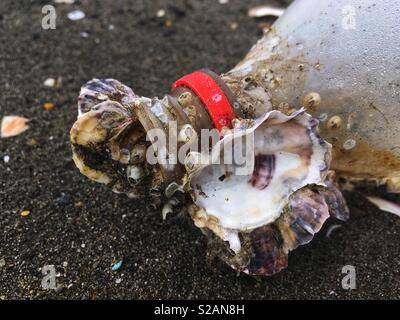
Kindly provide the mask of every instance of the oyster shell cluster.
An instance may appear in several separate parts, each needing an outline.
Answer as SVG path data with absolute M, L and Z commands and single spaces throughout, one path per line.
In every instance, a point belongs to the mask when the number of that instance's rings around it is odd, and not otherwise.
M 347 182 L 385 184 L 389 192 L 400 192 L 400 149 L 398 145 L 400 131 L 398 57 L 399 38 L 394 30 L 399 30 L 398 18 L 394 13 L 400 4 L 367 0 L 361 7 L 358 0 L 348 0 L 346 4 L 357 12 L 357 29 L 343 24 L 343 3 L 334 0 L 318 1 L 296 0 L 253 47 L 242 61 L 218 79 L 218 84 L 228 88 L 228 99 L 237 117 L 230 128 L 224 128 L 219 134 L 220 139 L 206 152 L 195 152 L 188 148 L 183 162 L 169 164 L 146 161 L 150 157 L 170 153 L 148 133 L 153 129 L 169 132 L 171 120 L 176 122 L 178 131 L 174 137 L 181 144 L 199 142 L 199 130 L 213 128 L 209 114 L 194 93 L 181 86 L 162 99 L 151 99 L 135 95 L 131 89 L 115 80 L 92 80 L 83 87 L 79 99 L 79 117 L 71 131 L 71 140 L 75 163 L 82 173 L 93 180 L 110 185 L 115 192 L 122 192 L 131 197 L 150 196 L 155 207 L 164 204 L 163 217 L 186 199 L 194 222 L 208 238 L 210 256 L 216 256 L 236 270 L 256 275 L 272 275 L 286 266 L 289 252 L 311 240 L 330 215 L 344 221 L 348 218 L 348 209 L 342 196 L 335 184 L 335 174 Z M 244 139 L 248 144 L 236 153 Z M 244 152 L 248 161 L 242 162 Z M 307 111 L 300 109 L 302 102 Z
M 89 81 L 82 89 L 78 101 L 78 119 L 73 126 L 70 133 L 73 153 L 73 159 L 82 174 L 97 182 L 106 184 L 111 186 L 114 192 L 127 194 L 132 199 L 152 193 L 160 197 L 160 186 L 162 179 L 154 168 L 146 162 L 146 153 L 151 143 L 146 140 L 146 133 L 144 129 L 139 123 L 138 117 L 134 111 L 138 97 L 133 92 L 130 88 L 115 80 L 111 79 L 100 80 L 96 79 Z
M 178 202 L 176 194 L 184 192 L 190 196 L 188 208 L 195 225 L 200 228 L 209 240 L 210 253 L 219 257 L 234 269 L 253 275 L 272 275 L 287 266 L 289 252 L 299 246 L 308 243 L 330 215 L 345 221 L 348 217 L 348 210 L 341 194 L 334 185 L 333 174 L 329 169 L 331 158 L 331 145 L 321 138 L 318 131 L 318 121 L 306 113 L 304 108 L 287 115 L 277 110 L 271 111 L 256 119 L 233 119 L 232 129 L 224 128 L 219 139 L 206 153 L 187 151 L 184 163 L 168 168 L 164 165 L 148 163 L 147 157 L 158 152 L 153 142 L 146 134 L 150 127 L 148 118 L 153 115 L 167 123 L 164 111 L 169 109 L 168 99 L 149 99 L 135 95 L 131 89 L 113 79 L 100 80 L 96 79 L 89 82 L 82 88 L 79 98 L 79 116 L 71 130 L 71 140 L 74 162 L 81 172 L 92 180 L 110 185 L 115 192 L 122 192 L 133 198 L 150 196 L 154 205 L 165 203 L 163 215 L 167 214 Z M 183 124 L 177 137 L 185 135 L 184 141 L 189 142 L 195 134 L 186 137 L 193 128 L 188 124 Z

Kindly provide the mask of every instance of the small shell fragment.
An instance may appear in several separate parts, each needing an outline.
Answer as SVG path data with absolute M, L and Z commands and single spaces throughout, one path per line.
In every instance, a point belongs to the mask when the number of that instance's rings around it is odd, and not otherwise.
M 54 0 L 55 3 L 62 4 L 74 4 L 75 2 L 75 0 Z
M 400 216 L 400 205 L 396 203 L 392 202 L 382 198 L 371 196 L 367 197 L 367 199 L 381 210 L 387 212 L 392 213 L 398 216 Z
M 341 228 L 342 226 L 338 224 L 336 224 L 331 226 L 330 226 L 326 233 L 326 238 L 330 238 L 332 234 L 334 231 L 335 230 Z
M 45 103 L 43 104 L 43 108 L 46 110 L 51 110 L 55 108 L 55 104 L 50 102 Z
M 30 146 L 35 146 L 39 143 L 38 142 L 35 138 L 29 138 L 26 142 L 27 145 Z
M 161 9 L 156 12 L 156 16 L 159 18 L 161 18 L 165 16 L 166 12 L 164 9 Z
M 84 18 L 85 18 L 85 13 L 83 11 L 79 10 L 75 10 L 67 14 L 67 16 L 70 20 L 75 21 L 80 20 Z
M 271 6 L 267 5 L 262 5 L 264 6 L 258 6 L 251 8 L 248 12 L 248 16 L 255 18 L 258 18 L 268 16 L 279 17 L 283 14 L 285 10 L 284 9 Z
M 231 30 L 236 30 L 239 26 L 239 24 L 235 21 L 234 21 L 230 23 L 230 26 Z
M 15 116 L 5 116 L 2 121 L 1 126 L 1 136 L 2 138 L 6 138 L 18 135 L 27 130 L 29 127 L 27 124 L 29 120 L 29 119 L 23 117 Z
M 62 87 L 63 83 L 63 78 L 60 76 L 55 79 L 56 78 L 49 78 L 44 81 L 44 86 L 51 87 L 58 89 Z
M 120 269 L 122 265 L 123 262 L 121 261 L 119 261 L 113 264 L 111 269 L 113 270 L 111 271 L 116 271 Z
M 53 78 L 49 78 L 45 80 L 43 84 L 45 85 L 43 86 L 50 87 L 54 87 L 56 83 L 56 80 Z
M 20 214 L 22 217 L 26 217 L 30 215 L 30 211 L 29 210 L 25 210 L 20 213 Z

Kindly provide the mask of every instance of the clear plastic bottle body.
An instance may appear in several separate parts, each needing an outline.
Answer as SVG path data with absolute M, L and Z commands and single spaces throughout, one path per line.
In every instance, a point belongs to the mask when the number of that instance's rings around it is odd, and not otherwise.
M 265 89 L 269 97 L 269 103 L 264 104 L 265 108 L 279 108 L 280 103 L 287 103 L 295 107 L 301 106 L 305 95 L 310 92 L 318 92 L 322 99 L 321 108 L 309 111 L 321 121 L 321 134 L 334 146 L 334 157 L 333 168 L 343 175 L 355 178 L 383 178 L 400 176 L 400 22 L 400 2 L 385 0 L 296 0 L 276 22 L 271 29 L 250 51 L 243 61 L 225 75 L 231 79 L 251 81 Z M 332 116 L 341 121 L 339 127 L 330 125 Z M 259 108 L 258 113 L 267 111 Z

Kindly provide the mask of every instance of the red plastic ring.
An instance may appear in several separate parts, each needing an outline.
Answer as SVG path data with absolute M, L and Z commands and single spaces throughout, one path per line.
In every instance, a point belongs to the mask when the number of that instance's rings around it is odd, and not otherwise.
M 220 131 L 224 127 L 231 127 L 231 122 L 236 116 L 228 99 L 223 91 L 215 80 L 208 74 L 202 71 L 197 71 L 184 76 L 176 81 L 172 86 L 172 90 L 182 86 L 187 87 L 195 93 L 206 107 L 215 127 Z

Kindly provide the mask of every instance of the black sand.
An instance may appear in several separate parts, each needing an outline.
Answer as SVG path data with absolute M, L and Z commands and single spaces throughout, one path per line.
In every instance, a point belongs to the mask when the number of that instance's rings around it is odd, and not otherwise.
M 310 245 L 300 248 L 291 254 L 288 269 L 273 277 L 254 279 L 244 275 L 238 276 L 228 268 L 215 263 L 214 270 L 205 263 L 205 243 L 201 232 L 193 226 L 189 218 L 171 218 L 163 223 L 160 212 L 150 210 L 145 202 L 131 200 L 87 179 L 79 174 L 72 161 L 69 143 L 69 130 L 76 117 L 76 99 L 81 85 L 93 77 L 111 77 L 121 80 L 143 96 L 162 95 L 177 77 L 204 66 L 221 73 L 239 61 L 261 34 L 257 23 L 246 15 L 248 7 L 268 2 L 231 0 L 224 6 L 214 0 L 132 1 L 115 0 L 81 1 L 75 5 L 57 5 L 57 30 L 41 30 L 41 7 L 51 1 L 25 1 L 0 0 L 0 117 L 11 114 L 22 115 L 31 119 L 30 129 L 19 136 L 0 140 L 0 262 L 3 258 L 6 265 L 0 267 L 0 299 L 28 298 L 33 299 L 54 298 L 91 299 L 120 298 L 124 299 L 169 298 L 298 299 L 399 298 L 400 280 L 400 220 L 392 214 L 380 212 L 358 194 L 346 195 L 352 212 L 352 219 L 334 231 L 330 238 L 326 238 L 327 225 Z M 40 269 L 45 265 L 54 265 L 59 273 L 57 290 L 42 290 Z M 341 288 L 342 267 L 347 264 L 355 266 L 357 273 L 357 290 L 347 291 Z M 66 13 L 80 7 L 87 14 L 85 19 L 73 22 L 67 19 Z M 45 78 L 63 77 L 63 86 L 59 89 L 43 87 Z M 123 259 L 123 266 L 117 271 L 111 271 L 112 263 Z M 45 111 L 42 106 L 46 101 L 57 104 L 53 110 Z M 167 10 L 164 18 L 156 18 L 156 11 L 163 8 Z M 20 212 L 26 209 L 32 211 L 28 217 L 21 217 Z M 11 158 L 9 164 L 2 161 L 5 154 Z M 80 32 L 88 32 L 88 38 L 81 37 Z M 237 23 L 237 29 L 232 28 L 232 23 Z M 115 30 L 108 30 L 111 23 Z M 38 143 L 32 146 L 32 138 Z

